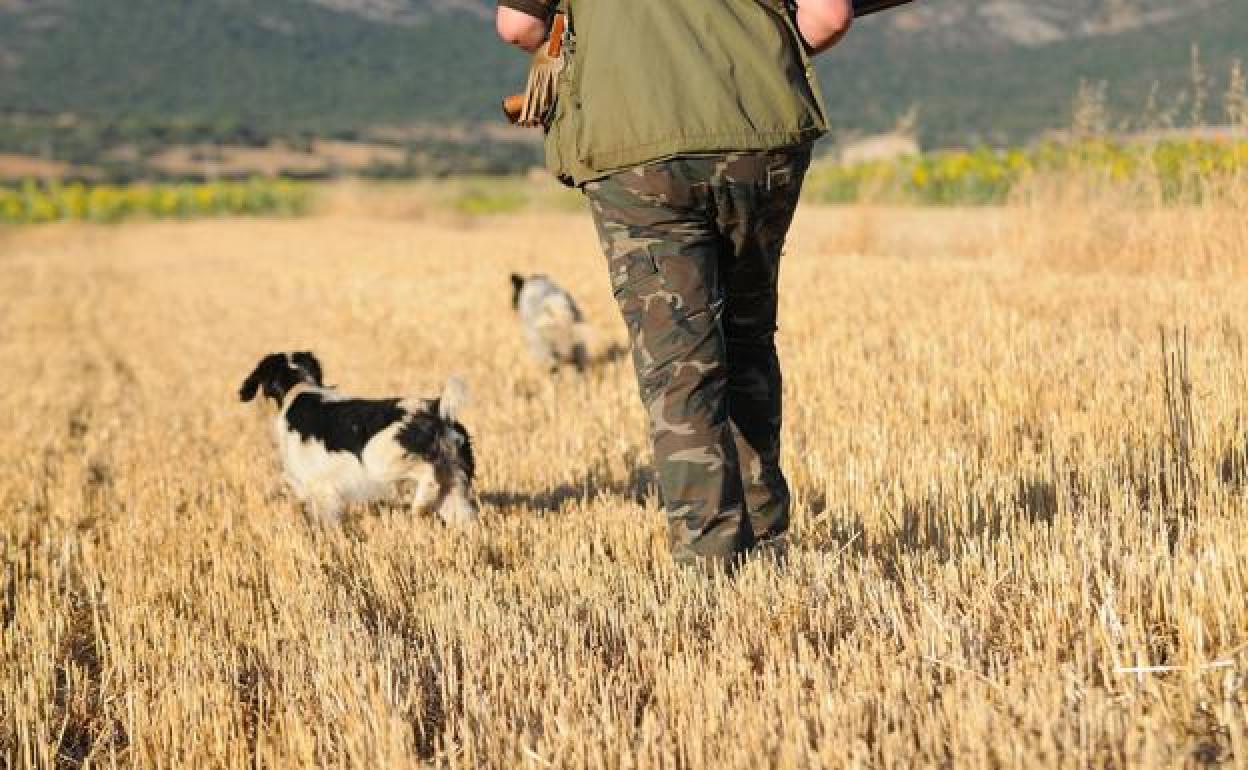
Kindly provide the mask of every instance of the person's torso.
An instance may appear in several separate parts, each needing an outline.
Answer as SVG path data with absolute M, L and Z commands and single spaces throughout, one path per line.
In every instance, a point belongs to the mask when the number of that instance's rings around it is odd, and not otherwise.
M 782 0 L 566 0 L 574 40 L 567 57 L 555 119 L 547 143 L 549 166 L 562 176 L 578 183 L 624 168 L 683 154 L 773 149 L 811 141 L 826 131 L 826 121 L 812 64 L 804 52 Z

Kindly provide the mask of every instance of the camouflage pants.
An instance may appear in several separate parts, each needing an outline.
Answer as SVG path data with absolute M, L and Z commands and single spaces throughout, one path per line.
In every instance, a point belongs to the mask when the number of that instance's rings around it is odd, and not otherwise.
M 777 317 L 777 287 L 781 250 L 795 209 L 810 156 L 809 147 L 775 151 L 678 158 L 623 171 L 585 185 L 608 264 L 612 289 L 632 338 L 634 362 L 642 401 L 648 413 L 660 494 L 669 522 L 669 540 L 675 561 L 690 564 L 705 559 L 729 564 L 760 542 L 783 536 L 789 524 L 790 494 L 780 466 L 781 373 L 774 341 Z

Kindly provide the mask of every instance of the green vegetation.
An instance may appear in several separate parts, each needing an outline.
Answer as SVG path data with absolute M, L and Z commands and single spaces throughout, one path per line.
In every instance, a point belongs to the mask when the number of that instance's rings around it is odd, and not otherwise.
M 95 166 L 116 182 L 152 175 L 152 170 L 135 161 L 169 145 L 211 144 L 255 146 L 323 137 L 376 139 L 378 126 L 455 128 L 498 119 L 498 99 L 523 83 L 524 56 L 498 43 L 487 20 L 467 12 L 434 14 L 417 24 L 385 23 L 300 0 L 170 2 L 163 0 L 100 2 L 0 5 L 0 150 Z M 1083 83 L 1107 82 L 1106 103 L 1112 114 L 1148 116 L 1127 126 L 1133 129 L 1225 121 L 1226 75 L 1234 58 L 1248 58 L 1248 17 L 1238 0 L 1224 0 L 1166 21 L 1089 38 L 1072 34 L 1045 44 L 1020 45 L 982 29 L 949 25 L 900 30 L 884 16 L 860 22 L 844 44 L 818 61 L 824 92 L 837 136 L 885 131 L 915 107 L 924 146 L 1009 146 L 1071 124 L 1071 98 Z M 538 147 L 469 132 L 462 137 L 391 139 L 409 150 L 409 162 L 368 170 L 375 177 L 435 176 L 453 173 L 515 173 L 537 162 Z M 1050 5 L 1081 18 L 1100 4 L 1061 0 Z M 931 14 L 958 14 L 968 6 L 958 0 L 945 0 Z M 1199 45 L 1200 81 L 1193 83 L 1192 45 Z
M 469 215 L 507 214 L 519 212 L 525 208 L 529 200 L 522 192 L 510 186 L 500 188 L 494 185 L 480 184 L 461 191 L 452 199 L 452 206 L 456 210 Z
M 1132 145 L 1097 139 L 1064 144 L 1049 143 L 1026 149 L 950 151 L 848 165 L 822 161 L 813 165 L 805 187 L 806 200 L 821 203 L 890 203 L 916 205 L 983 205 L 1009 202 L 1036 179 L 1091 180 L 1140 190 L 1160 204 L 1199 202 L 1248 178 L 1248 141 L 1225 142 L 1201 140 L 1165 141 L 1149 145 Z M 135 218 L 187 218 L 241 215 L 297 216 L 310 210 L 317 188 L 305 182 L 258 179 L 236 182 L 116 185 L 22 183 L 18 188 L 0 188 L 0 224 L 28 224 L 67 221 L 118 222 Z M 476 217 L 544 210 L 580 211 L 584 205 L 579 193 L 545 179 L 535 180 L 510 176 L 475 176 L 452 179 L 426 186 L 401 186 L 402 195 L 422 200 L 431 207 Z
M 471 216 L 518 213 L 527 210 L 547 210 L 580 211 L 584 206 L 582 197 L 578 191 L 567 188 L 545 179 L 540 181 L 511 177 L 479 177 L 448 181 L 434 203 Z
M 308 186 L 292 182 L 256 179 L 246 182 L 223 182 L 207 184 L 113 186 L 109 185 L 88 186 L 80 183 L 44 185 L 27 183 L 16 189 L 0 188 L 0 223 L 17 224 L 33 224 L 72 220 L 112 223 L 134 218 L 183 218 L 248 215 L 288 216 L 305 213 L 312 198 Z
M 1092 176 L 1117 184 L 1134 184 L 1148 187 L 1162 202 L 1195 201 L 1208 194 L 1220 181 L 1248 175 L 1248 142 L 1166 141 L 1151 145 L 1129 145 L 1103 140 L 1090 140 L 1068 144 L 1048 143 L 1030 149 L 954 151 L 848 165 L 822 162 L 811 169 L 806 188 L 807 199 L 829 203 L 872 202 L 948 205 L 992 204 L 1005 202 L 1027 180 L 1040 176 Z

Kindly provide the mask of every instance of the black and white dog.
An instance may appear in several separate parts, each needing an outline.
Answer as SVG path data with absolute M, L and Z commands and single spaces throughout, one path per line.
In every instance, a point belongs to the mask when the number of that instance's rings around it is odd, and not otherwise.
M 447 525 L 466 525 L 477 520 L 477 509 L 470 496 L 475 467 L 470 438 L 455 416 L 466 396 L 462 382 L 452 377 L 438 398 L 426 400 L 352 398 L 324 385 L 321 363 L 309 352 L 271 354 L 263 358 L 239 389 L 240 400 L 248 403 L 261 391 L 279 409 L 274 421 L 275 436 L 287 482 L 315 516 L 336 521 L 346 504 L 392 497 L 399 482 L 414 482 L 415 490 L 411 505 L 414 513 L 436 512 Z
M 523 334 L 531 353 L 538 362 L 553 373 L 563 364 L 572 364 L 579 371 L 584 372 L 588 362 L 586 333 L 587 328 L 580 310 L 570 294 L 544 274 L 525 276 L 512 273 L 511 278 L 513 307 L 521 320 Z

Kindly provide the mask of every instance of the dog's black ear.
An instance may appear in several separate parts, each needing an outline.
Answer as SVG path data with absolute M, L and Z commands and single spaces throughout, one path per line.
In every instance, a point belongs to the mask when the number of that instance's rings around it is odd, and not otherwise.
M 293 353 L 291 360 L 293 364 L 310 377 L 317 386 L 323 386 L 323 372 L 321 364 L 315 355 L 308 351 Z
M 290 372 L 290 367 L 286 362 L 286 354 L 278 353 L 271 353 L 262 358 L 238 389 L 238 401 L 250 401 L 261 388 L 265 389 L 266 396 L 276 399 L 281 399 L 272 392 L 284 372 Z
M 248 402 L 253 400 L 257 394 L 260 384 L 260 368 L 258 365 L 254 371 L 246 378 L 239 390 L 239 397 L 241 402 Z
M 239 396 L 241 401 L 248 402 L 254 399 L 260 387 L 265 383 L 265 379 L 272 377 L 275 364 L 285 362 L 281 354 L 269 354 L 262 359 L 240 387 Z
M 512 273 L 510 277 L 513 291 L 512 298 L 513 308 L 517 308 L 519 303 L 519 296 L 526 282 L 526 278 L 516 273 Z

